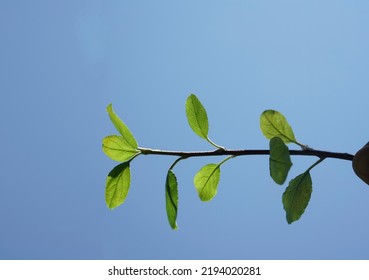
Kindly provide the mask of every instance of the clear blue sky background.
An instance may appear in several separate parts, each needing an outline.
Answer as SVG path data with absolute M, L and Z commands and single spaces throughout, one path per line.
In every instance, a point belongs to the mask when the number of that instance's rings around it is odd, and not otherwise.
M 327 160 L 312 171 L 313 193 L 309 206 L 300 221 L 290 225 L 286 223 L 281 197 L 286 186 L 278 186 L 269 177 L 268 156 L 241 157 L 227 162 L 223 167 L 218 196 L 210 203 L 200 202 L 192 182 L 194 174 L 206 163 L 219 162 L 221 158 L 190 159 L 179 164 L 175 170 L 180 186 L 179 231 L 172 231 L 167 223 L 164 200 L 164 184 L 166 171 L 175 158 L 154 156 L 139 156 L 131 165 L 132 176 L 131 189 L 125 204 L 111 212 L 104 204 L 105 175 L 117 164 L 104 155 L 101 149 L 101 141 L 104 136 L 116 133 L 108 118 L 105 108 L 111 101 L 117 112 L 129 127 L 142 147 L 183 150 L 207 150 L 213 148 L 193 133 L 187 123 L 184 107 L 186 97 L 194 92 L 207 109 L 210 122 L 210 139 L 228 148 L 268 148 L 268 142 L 259 131 L 259 115 L 265 109 L 278 109 L 287 117 L 299 141 L 317 149 L 354 153 L 368 141 L 369 63 L 369 2 L 364 0 L 348 1 L 266 1 L 262 0 L 190 1 L 26 1 L 2 0 L 0 7 L 0 136 L 0 259 L 369 259 L 369 187 L 356 177 L 349 161 Z M 317 159 L 295 157 L 289 180 L 298 175 Z

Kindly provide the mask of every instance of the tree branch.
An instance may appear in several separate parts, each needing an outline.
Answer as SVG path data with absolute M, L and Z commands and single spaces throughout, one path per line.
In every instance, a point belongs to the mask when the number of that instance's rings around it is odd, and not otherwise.
M 173 151 L 153 149 L 139 147 L 139 149 L 143 155 L 157 155 L 178 156 L 183 158 L 198 157 L 231 155 L 234 156 L 259 155 L 269 155 L 271 151 L 267 150 L 234 150 L 220 149 L 209 151 Z M 329 151 L 316 150 L 309 148 L 310 149 L 298 150 L 290 150 L 290 155 L 307 156 L 315 156 L 321 158 L 333 158 L 352 161 L 354 156 L 348 153 L 328 152 Z

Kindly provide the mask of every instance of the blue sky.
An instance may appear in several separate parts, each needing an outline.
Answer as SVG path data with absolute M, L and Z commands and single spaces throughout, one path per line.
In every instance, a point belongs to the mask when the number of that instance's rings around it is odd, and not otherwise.
M 187 95 L 195 93 L 207 109 L 210 125 L 209 138 L 229 149 L 268 148 L 268 142 L 259 130 L 259 116 L 266 109 L 279 110 L 287 117 L 299 141 L 317 149 L 354 153 L 368 141 L 366 125 L 369 84 L 367 73 L 369 65 L 369 1 L 235 1 L 2 1 L 0 11 L 0 90 L 2 98 L 0 105 L 0 225 L 0 259 L 369 259 L 369 187 L 353 174 L 351 162 L 329 159 L 312 170 L 313 194 L 307 210 L 298 222 L 287 225 L 281 199 L 285 186 L 277 186 L 269 176 L 268 156 L 239 157 L 223 165 L 218 194 L 211 202 L 201 203 L 192 182 L 194 174 L 206 163 L 219 162 L 222 158 L 201 158 L 182 161 L 175 170 L 179 184 L 179 231 L 172 231 L 166 221 L 164 194 L 165 175 L 174 158 L 155 156 L 140 156 L 131 163 L 131 189 L 125 204 L 112 211 L 107 209 L 104 199 L 105 177 L 116 164 L 105 156 L 101 149 L 101 138 L 116 133 L 108 118 L 105 108 L 110 103 L 132 131 L 141 147 L 182 150 L 211 150 L 211 146 L 193 133 L 187 123 L 184 106 Z M 316 159 L 294 157 L 289 180 L 306 170 Z

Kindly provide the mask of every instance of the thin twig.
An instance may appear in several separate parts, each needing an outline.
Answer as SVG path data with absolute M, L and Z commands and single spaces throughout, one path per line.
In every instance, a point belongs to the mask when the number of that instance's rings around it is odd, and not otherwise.
M 209 151 L 173 151 L 153 149 L 139 147 L 139 149 L 143 155 L 157 155 L 178 156 L 183 158 L 198 157 L 231 155 L 234 156 L 259 155 L 269 155 L 271 151 L 267 150 L 234 150 L 220 149 Z M 290 155 L 307 156 L 315 156 L 321 158 L 333 158 L 352 161 L 354 156 L 352 154 L 346 153 L 331 152 L 319 150 L 309 149 L 302 150 L 290 150 Z

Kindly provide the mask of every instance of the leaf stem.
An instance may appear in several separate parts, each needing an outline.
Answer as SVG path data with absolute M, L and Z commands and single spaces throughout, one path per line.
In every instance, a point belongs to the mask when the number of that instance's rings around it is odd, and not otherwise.
M 322 162 L 326 157 L 321 157 L 321 158 L 308 168 L 306 172 L 310 172 L 313 168 Z
M 187 158 L 182 156 L 178 158 L 177 158 L 170 167 L 169 170 L 172 170 L 176 164 L 180 161 L 184 159 L 185 159 Z
M 231 155 L 229 156 L 224 159 L 219 163 L 217 164 L 220 166 L 230 159 L 235 157 L 237 156 Z
M 293 141 L 293 143 L 295 143 L 297 145 L 301 147 L 301 149 L 305 150 L 312 149 L 310 147 L 301 143 L 297 141 Z
M 220 149 L 209 151 L 175 151 L 154 149 L 139 147 L 138 150 L 144 155 L 157 155 L 178 156 L 182 158 L 198 157 L 217 156 L 229 155 L 232 156 L 262 155 L 270 155 L 270 150 L 255 149 L 233 150 L 224 149 Z M 311 149 L 295 150 L 290 150 L 290 155 L 299 156 L 315 156 L 321 158 L 319 162 L 326 158 L 334 158 L 344 160 L 352 161 L 354 156 L 352 154 L 346 153 L 332 152 L 319 150 L 315 150 L 310 148 Z
M 218 145 L 211 140 L 207 137 L 206 140 L 212 145 L 220 150 L 225 150 L 225 148 L 219 145 Z

